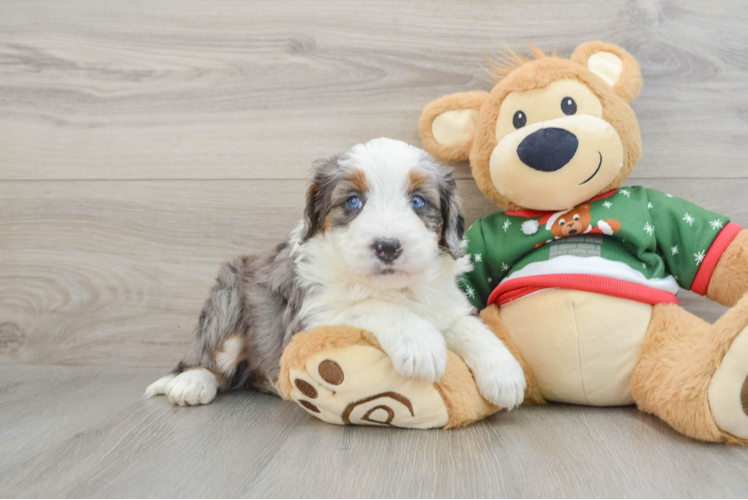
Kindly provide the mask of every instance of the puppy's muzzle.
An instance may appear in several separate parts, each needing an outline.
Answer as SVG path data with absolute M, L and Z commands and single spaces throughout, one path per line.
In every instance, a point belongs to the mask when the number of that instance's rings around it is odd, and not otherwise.
M 377 258 L 386 263 L 390 263 L 397 259 L 402 254 L 402 248 L 399 240 L 395 239 L 377 239 L 372 246 Z

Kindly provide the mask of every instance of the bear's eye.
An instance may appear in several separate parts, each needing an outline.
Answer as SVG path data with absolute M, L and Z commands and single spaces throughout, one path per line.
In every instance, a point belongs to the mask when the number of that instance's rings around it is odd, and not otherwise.
M 516 129 L 522 128 L 526 125 L 527 119 L 526 115 L 522 111 L 518 111 L 514 114 L 513 119 L 513 124 Z
M 579 220 L 580 218 L 581 217 L 577 214 L 575 214 L 573 218 L 575 219 L 573 220 Z
M 561 109 L 565 115 L 574 115 L 577 111 L 577 106 L 574 100 L 570 97 L 564 97 L 561 102 Z
M 559 225 L 562 226 L 565 224 L 565 219 L 560 219 L 559 221 Z

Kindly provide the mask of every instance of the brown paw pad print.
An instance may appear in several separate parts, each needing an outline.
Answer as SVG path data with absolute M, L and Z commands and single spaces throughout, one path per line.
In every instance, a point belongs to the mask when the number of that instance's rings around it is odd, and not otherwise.
M 383 393 L 371 396 L 349 404 L 345 409 L 342 415 L 343 424 L 351 424 L 351 417 L 354 412 L 360 414 L 360 420 L 374 424 L 391 425 L 396 413 L 396 409 L 401 410 L 402 406 L 408 411 L 411 417 L 415 415 L 414 414 L 412 403 L 404 396 L 392 391 L 388 391 Z M 363 413 L 357 410 L 362 407 Z
M 345 378 L 343 370 L 337 362 L 328 359 L 321 362 L 318 367 L 318 373 L 322 379 L 332 385 L 338 386 L 338 385 L 342 384 Z
M 337 362 L 328 359 L 319 364 L 317 371 L 320 377 L 329 384 L 337 386 L 341 384 L 345 378 L 343 370 Z M 299 391 L 307 398 L 312 399 L 316 399 L 320 395 L 313 385 L 306 381 L 300 378 L 296 378 L 293 383 Z M 299 399 L 297 402 L 305 408 L 315 413 L 320 413 L 319 409 L 314 404 L 307 400 Z
M 289 377 L 293 387 L 289 396 L 310 414 L 326 422 L 341 425 L 349 424 L 382 426 L 427 428 L 444 426 L 448 420 L 448 413 L 443 400 L 432 383 L 418 379 L 404 377 L 395 371 L 390 360 L 383 351 L 374 347 L 362 345 L 354 345 L 312 353 L 301 363 L 289 369 Z
M 318 397 L 318 392 L 312 385 L 305 381 L 297 378 L 294 382 L 294 384 L 299 391 L 305 396 L 311 399 L 314 399 Z M 319 409 L 312 403 L 308 401 L 304 400 L 300 400 L 297 402 L 312 412 L 319 413 Z

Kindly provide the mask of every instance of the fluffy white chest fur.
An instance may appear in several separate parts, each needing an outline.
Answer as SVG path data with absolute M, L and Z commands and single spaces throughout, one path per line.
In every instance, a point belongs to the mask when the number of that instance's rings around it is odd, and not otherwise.
M 400 288 L 381 288 L 370 282 L 348 272 L 344 264 L 325 235 L 318 235 L 295 249 L 293 254 L 297 264 L 298 277 L 309 289 L 300 313 L 303 323 L 309 328 L 326 325 L 338 325 L 359 326 L 372 323 L 375 318 L 366 318 L 368 314 L 380 315 L 395 312 L 399 309 L 410 312 L 431 323 L 440 332 L 446 331 L 464 317 L 471 314 L 471 306 L 457 286 L 457 279 L 459 275 L 472 269 L 468 255 L 455 260 L 448 254 L 441 254 L 423 271 L 412 277 Z

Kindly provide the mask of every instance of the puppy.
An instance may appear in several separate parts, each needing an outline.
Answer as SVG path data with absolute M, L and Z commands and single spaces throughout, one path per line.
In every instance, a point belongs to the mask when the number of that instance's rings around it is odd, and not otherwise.
M 526 384 L 522 368 L 504 345 L 476 316 L 457 284 L 458 277 L 472 266 L 463 246 L 464 220 L 451 171 L 424 151 L 400 141 L 382 138 L 358 145 L 342 155 L 315 162 L 303 220 L 286 241 L 267 255 L 240 257 L 223 266 L 199 319 L 192 348 L 172 373 L 148 386 L 145 397 L 163 393 L 176 405 L 208 404 L 220 389 L 245 386 L 277 395 L 281 353 L 296 333 L 325 325 L 347 325 L 365 329 L 373 333 L 399 373 L 432 381 L 438 380 L 445 370 L 448 348 L 460 356 L 471 369 L 483 397 L 508 410 L 522 403 Z

